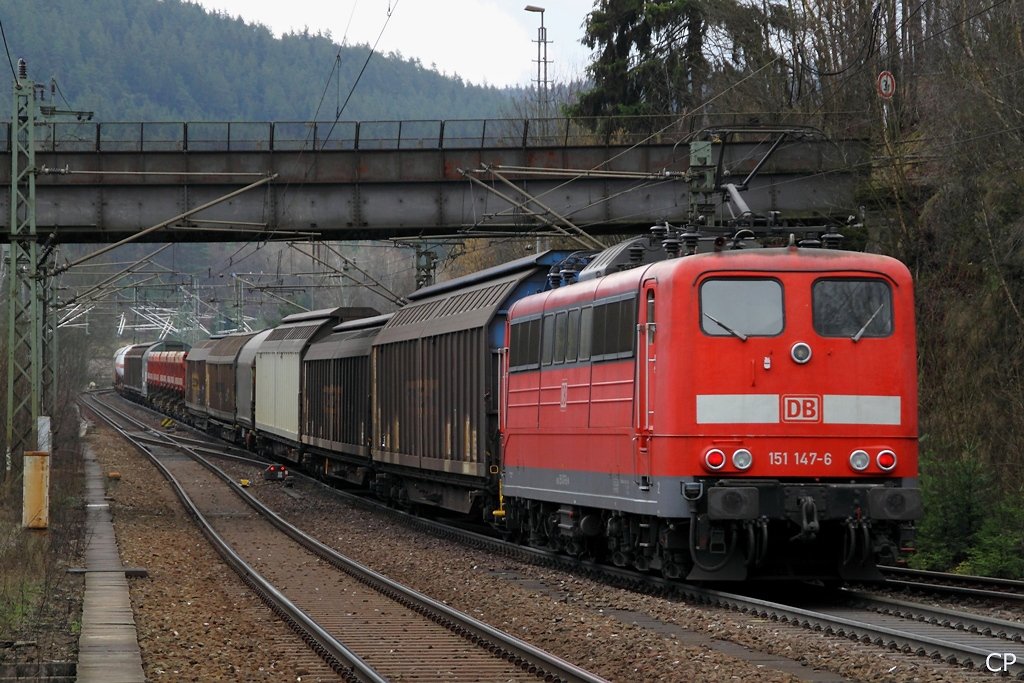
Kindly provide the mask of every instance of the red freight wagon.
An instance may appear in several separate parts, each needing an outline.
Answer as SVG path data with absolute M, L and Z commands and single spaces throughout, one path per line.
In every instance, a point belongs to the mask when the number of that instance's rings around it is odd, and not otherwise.
M 162 351 L 150 351 L 146 356 L 146 380 L 148 400 L 157 408 L 174 415 L 181 416 L 184 397 L 186 365 L 188 350 L 164 350 Z

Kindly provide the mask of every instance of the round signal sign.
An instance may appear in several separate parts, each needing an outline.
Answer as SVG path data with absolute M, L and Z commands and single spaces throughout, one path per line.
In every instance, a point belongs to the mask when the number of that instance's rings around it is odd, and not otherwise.
M 887 100 L 892 98 L 896 89 L 896 83 L 894 75 L 888 70 L 881 72 L 878 76 L 876 82 L 877 91 L 880 97 Z

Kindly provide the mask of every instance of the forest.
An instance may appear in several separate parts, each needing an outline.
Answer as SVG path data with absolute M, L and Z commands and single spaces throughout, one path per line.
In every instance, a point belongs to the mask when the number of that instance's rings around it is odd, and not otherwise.
M 932 0 L 857 2 L 599 0 L 587 20 L 585 42 L 598 53 L 589 70 L 594 83 L 567 110 L 580 116 L 610 113 L 681 115 L 703 110 L 769 112 L 812 120 L 835 139 L 854 132 L 869 136 L 873 158 L 862 194 L 873 240 L 867 247 L 902 259 L 915 275 L 919 352 L 921 478 L 927 515 L 918 528 L 916 567 L 1015 577 L 1024 576 L 1024 328 L 1024 220 L 1021 213 L 1024 182 L 1024 8 L 1018 0 Z M 892 73 L 896 86 L 890 100 L 878 96 L 878 74 Z
M 14 60 L 25 58 L 34 81 L 47 84 L 54 78 L 64 107 L 94 112 L 100 121 L 283 121 L 333 120 L 340 109 L 344 120 L 399 120 L 497 117 L 515 96 L 512 90 L 470 84 L 437 72 L 413 58 L 396 54 L 372 55 L 370 45 L 338 45 L 330 35 L 305 31 L 276 38 L 267 27 L 205 10 L 202 6 L 181 0 L 46 0 L 7 0 L 0 9 L 8 50 Z
M 918 527 L 916 567 L 1024 578 L 1024 290 L 1024 13 L 1023 0 L 856 0 L 597 0 L 585 20 L 584 43 L 595 51 L 586 83 L 560 88 L 562 112 L 569 116 L 644 114 L 671 119 L 697 113 L 743 112 L 774 122 L 808 122 L 833 137 L 866 136 L 872 149 L 860 197 L 867 222 L 865 248 L 897 257 L 909 266 L 916 280 L 920 403 L 921 482 L 927 515 Z M 109 120 L 309 120 L 324 105 L 331 120 L 338 113 L 333 96 L 320 103 L 326 78 L 340 59 L 340 92 L 345 93 L 367 56 L 368 46 L 337 46 L 329 36 L 304 33 L 275 39 L 266 28 L 212 14 L 181 0 L 94 0 L 90 2 L 9 0 L 0 11 L 8 42 L 40 74 L 53 74 L 68 100 Z M 397 54 L 372 58 L 343 119 L 464 118 L 503 115 L 528 98 L 529 93 L 468 85 Z M 483 251 L 473 244 L 459 251 L 463 268 L 479 263 Z M 883 71 L 892 74 L 894 90 L 880 97 L 877 80 Z M 232 259 L 229 247 L 212 259 Z

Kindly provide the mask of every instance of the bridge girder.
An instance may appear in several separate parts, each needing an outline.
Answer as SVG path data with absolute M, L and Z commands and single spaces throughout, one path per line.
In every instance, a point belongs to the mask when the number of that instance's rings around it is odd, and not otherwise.
M 184 222 L 146 236 L 142 241 L 163 242 L 243 241 L 276 238 L 304 238 L 340 240 L 464 234 L 469 237 L 497 232 L 524 232 L 542 229 L 551 216 L 537 205 L 515 206 L 467 179 L 466 172 L 498 186 L 482 169 L 498 168 L 524 192 L 592 234 L 632 233 L 664 220 L 684 224 L 689 208 L 689 145 L 684 143 L 651 142 L 633 146 L 622 145 L 456 149 L 330 149 L 322 151 L 223 150 L 61 151 L 37 152 L 36 226 L 40 235 L 54 234 L 61 244 L 116 241 L 238 189 L 258 177 L 277 174 L 275 181 L 210 208 Z M 858 142 L 798 140 L 780 147 L 751 181 L 743 197 L 755 213 L 775 211 L 788 220 L 843 218 L 856 211 L 855 192 L 862 175 L 863 146 Z M 767 145 L 761 140 L 712 146 L 729 178 L 742 178 L 756 166 Z M 11 182 L 0 170 L 0 183 Z M 586 173 L 590 169 L 601 169 L 600 175 Z

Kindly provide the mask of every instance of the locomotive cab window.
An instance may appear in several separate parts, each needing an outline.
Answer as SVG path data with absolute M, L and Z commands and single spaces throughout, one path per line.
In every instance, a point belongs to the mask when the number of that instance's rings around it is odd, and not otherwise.
M 589 360 L 591 355 L 592 337 L 593 308 L 588 306 L 581 309 L 580 316 L 579 349 L 578 358 L 581 361 Z
M 543 324 L 541 338 L 541 365 L 549 365 L 552 363 L 554 346 L 554 335 L 555 315 L 546 313 L 543 317 Z
M 540 351 L 540 335 L 541 321 L 539 317 L 530 320 L 518 321 L 511 325 L 510 338 L 510 352 L 509 365 L 511 371 L 531 369 L 535 369 L 539 365 Z
M 707 280 L 700 285 L 701 329 L 707 334 L 713 336 L 732 336 L 744 340 L 749 336 L 773 336 L 782 332 L 784 326 L 783 303 L 783 292 L 781 283 L 773 279 L 759 278 L 716 278 Z
M 891 290 L 888 284 L 881 280 L 855 279 L 823 279 L 815 282 L 812 289 L 813 307 L 813 322 L 815 330 L 820 335 L 830 337 L 847 337 L 856 341 L 864 337 L 886 337 L 893 333 L 893 315 Z
M 566 360 L 567 338 L 568 333 L 567 326 L 568 313 L 563 311 L 555 314 L 554 345 L 553 363 L 562 363 Z
M 634 352 L 637 318 L 637 301 L 635 293 L 627 296 L 595 303 L 593 309 L 593 315 L 591 335 L 592 345 L 590 349 L 591 359 L 595 361 L 608 360 L 631 357 Z
M 568 363 L 576 361 L 579 355 L 580 327 L 580 309 L 572 309 L 568 312 L 567 349 L 566 347 L 565 361 Z

